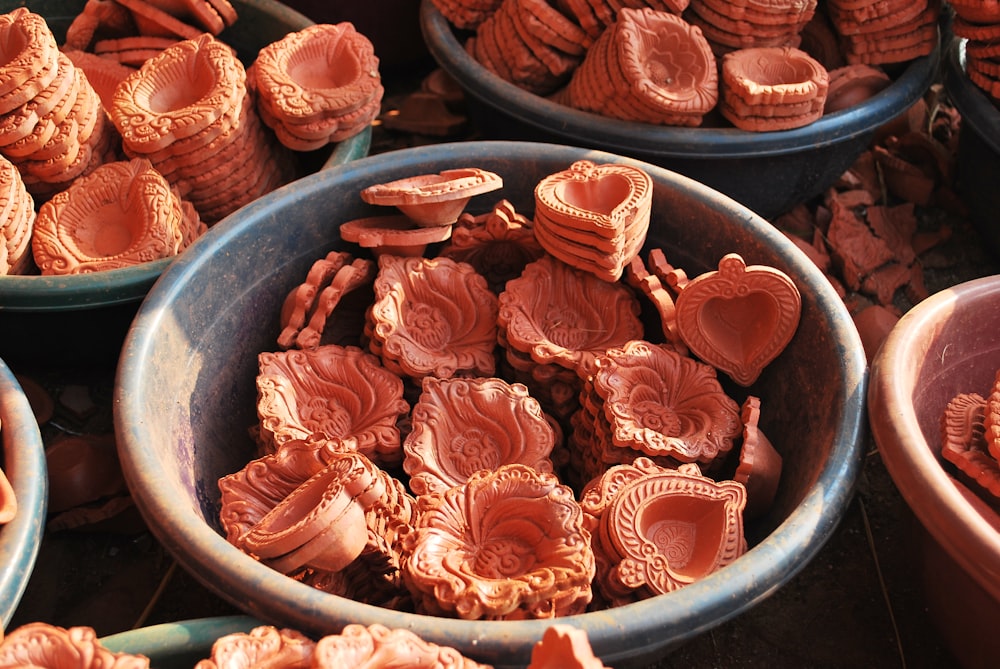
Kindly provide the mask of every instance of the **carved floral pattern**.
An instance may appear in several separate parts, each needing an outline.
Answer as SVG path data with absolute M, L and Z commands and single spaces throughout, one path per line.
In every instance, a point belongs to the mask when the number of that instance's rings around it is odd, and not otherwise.
M 0 644 L 0 666 L 11 667 L 34 667 L 40 669 L 148 669 L 149 657 L 112 652 L 101 645 L 94 629 L 86 626 L 60 627 L 40 622 L 25 624 L 9 632 Z
M 278 629 L 272 626 L 259 626 L 246 633 L 234 633 L 220 637 L 213 643 L 210 658 L 202 660 L 195 664 L 195 669 L 248 669 L 265 666 L 280 667 L 308 667 L 315 651 L 316 643 L 298 631 L 287 629 Z

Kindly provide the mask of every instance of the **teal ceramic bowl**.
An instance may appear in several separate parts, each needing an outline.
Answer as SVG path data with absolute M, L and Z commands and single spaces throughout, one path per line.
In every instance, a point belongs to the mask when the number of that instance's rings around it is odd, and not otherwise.
M 0 527 L 0 623 L 6 628 L 19 604 L 33 569 L 41 543 L 47 507 L 48 482 L 43 443 L 39 428 L 25 393 L 5 361 L 0 360 L 0 443 L 3 449 L 3 470 L 11 484 L 18 504 L 16 515 L 12 521 Z
M 150 660 L 150 665 L 158 669 L 191 669 L 200 660 L 210 658 L 214 641 L 229 634 L 248 632 L 262 623 L 250 616 L 221 616 L 180 621 L 149 626 L 100 638 L 100 644 L 112 652 L 147 656 Z
M 653 179 L 651 223 L 646 250 L 659 246 L 672 263 L 693 275 L 715 268 L 725 253 L 739 252 L 747 262 L 775 266 L 790 276 L 802 294 L 803 317 L 791 343 L 748 390 L 763 402 L 761 427 L 784 457 L 784 476 L 770 511 L 745 527 L 751 550 L 729 566 L 674 592 L 626 606 L 561 619 L 584 629 L 604 664 L 618 668 L 649 662 L 744 611 L 772 593 L 806 565 L 835 530 L 852 496 L 865 438 L 864 402 L 867 370 L 864 348 L 842 301 L 812 261 L 765 220 L 712 189 L 668 170 L 616 155 L 567 146 L 518 142 L 464 142 L 412 148 L 369 157 L 310 175 L 264 197 L 221 221 L 166 270 L 140 307 L 121 352 L 115 387 L 115 432 L 123 471 L 137 506 L 151 530 L 183 567 L 219 596 L 256 618 L 318 636 L 338 632 L 349 622 L 407 628 L 430 642 L 455 648 L 471 658 L 500 667 L 527 666 L 532 648 L 552 621 L 469 621 L 414 614 L 372 606 L 322 592 L 273 570 L 228 543 L 220 531 L 218 478 L 241 469 L 257 451 L 247 429 L 256 422 L 257 355 L 276 348 L 281 303 L 317 259 L 336 248 L 361 252 L 339 239 L 339 223 L 375 214 L 380 208 L 365 204 L 358 195 L 364 187 L 406 177 L 471 166 L 493 171 L 503 178 L 503 190 L 473 199 L 466 211 L 479 214 L 503 197 L 526 215 L 533 215 L 533 190 L 539 181 L 579 160 L 636 165 Z M 653 340 L 660 325 L 651 320 L 646 329 Z
M 26 312 L 69 311 L 139 302 L 172 259 L 167 258 L 138 266 L 90 274 L 62 276 L 0 276 L 0 312 Z M 217 37 L 234 47 L 245 65 L 251 63 L 261 48 L 291 32 L 300 30 L 314 23 L 311 19 L 275 0 L 231 0 L 240 18 Z M 19 6 L 26 6 L 32 11 L 45 17 L 60 43 L 67 27 L 85 4 L 85 0 L 7 0 L 0 4 L 0 11 L 7 12 Z M 308 156 L 318 169 L 344 163 L 367 155 L 370 147 L 371 133 L 370 128 L 318 156 Z M 0 319 L 0 328 L 6 326 Z

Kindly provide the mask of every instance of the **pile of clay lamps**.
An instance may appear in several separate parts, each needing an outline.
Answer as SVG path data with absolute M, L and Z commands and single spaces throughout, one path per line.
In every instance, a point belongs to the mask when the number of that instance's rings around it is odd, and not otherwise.
M 971 0 L 960 0 L 950 3 L 955 13 L 952 25 L 952 31 L 956 37 L 965 39 L 965 58 L 966 73 L 970 81 L 994 101 L 1000 101 L 1000 22 L 1000 5 L 995 2 L 975 2 Z
M 73 179 L 94 169 L 114 153 L 114 133 L 110 131 L 100 98 L 83 73 L 61 52 L 44 18 L 23 7 L 0 16 L 0 38 L 6 62 L 0 69 L 0 147 L 0 153 L 17 168 L 28 192 L 43 197 L 66 187 Z
M 25 188 L 19 172 L 11 162 L 0 156 L 0 211 L 4 212 L 4 217 L 0 221 L 0 275 L 21 273 L 32 264 L 31 241 L 35 216 L 34 201 Z
M 685 19 L 701 30 L 717 55 L 744 48 L 782 46 L 798 43 L 800 33 L 813 18 L 817 4 L 816 0 L 790 0 L 763 3 L 726 0 L 691 0 L 689 9 L 685 14 Z
M 940 12 L 940 3 L 934 0 L 876 1 L 860 3 L 855 0 L 829 0 L 826 6 L 831 21 L 841 38 L 845 57 L 849 63 L 879 64 L 900 62 L 931 53 L 938 40 L 938 19 Z
M 145 158 L 105 163 L 89 174 L 75 180 L 71 185 L 42 204 L 35 219 L 32 247 L 34 260 L 43 275 L 83 273 L 120 268 L 176 255 L 207 229 L 193 206 L 181 200 L 176 191 Z
M 295 151 L 314 150 L 357 134 L 378 116 L 384 92 L 372 43 L 349 22 L 335 24 L 317 24 L 291 34 L 261 49 L 248 75 L 257 95 L 257 108 L 264 123 L 273 130 L 282 144 Z
M 829 74 L 824 66 L 803 51 L 792 47 L 760 47 L 742 49 L 728 53 L 722 58 L 722 101 L 719 111 L 737 128 L 754 131 L 767 131 L 784 130 L 804 126 L 817 120 L 823 115 L 829 88 Z
M 207 33 L 196 38 L 182 41 L 157 54 L 116 88 L 110 115 L 122 138 L 123 151 L 129 156 L 147 158 L 179 191 L 182 197 L 193 203 L 203 220 L 211 224 L 291 179 L 293 166 L 290 158 L 266 131 L 254 112 L 253 99 L 246 85 L 246 71 L 230 47 Z M 191 72 L 198 72 L 204 80 L 192 81 Z

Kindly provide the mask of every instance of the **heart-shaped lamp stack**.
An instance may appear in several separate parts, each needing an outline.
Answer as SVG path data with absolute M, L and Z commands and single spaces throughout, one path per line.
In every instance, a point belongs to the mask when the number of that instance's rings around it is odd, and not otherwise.
M 652 194 L 652 180 L 642 169 L 626 165 L 598 164 L 582 159 L 574 163 L 567 169 L 548 176 L 540 181 L 535 189 L 535 234 L 541 246 L 552 255 L 570 265 L 610 282 L 617 281 L 630 261 L 637 255 L 645 240 L 649 225 Z
M 194 205 L 203 220 L 211 224 L 288 181 L 292 177 L 293 163 L 289 155 L 267 132 L 257 116 L 246 83 L 246 72 L 230 46 L 205 33 L 196 38 L 182 41 L 162 51 L 122 82 L 116 90 L 110 115 L 122 138 L 124 152 L 129 156 L 147 158 L 182 195 Z
M 758 47 L 733 51 L 723 57 L 721 70 L 723 99 L 720 108 L 721 114 L 738 128 L 750 131 L 773 131 L 790 129 L 807 125 L 823 116 L 829 85 L 829 74 L 823 65 L 803 51 L 792 47 Z

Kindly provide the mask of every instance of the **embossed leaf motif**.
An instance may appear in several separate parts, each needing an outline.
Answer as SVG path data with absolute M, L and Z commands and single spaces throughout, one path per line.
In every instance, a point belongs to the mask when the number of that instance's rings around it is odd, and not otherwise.
M 731 449 L 742 428 L 738 404 L 725 393 L 718 381 L 714 368 L 662 346 L 636 339 L 620 348 L 612 349 L 598 359 L 594 382 L 595 391 L 604 399 L 604 412 L 613 430 L 613 439 L 616 445 L 630 448 L 650 456 L 668 456 L 684 462 L 710 462 Z
M 410 488 L 418 495 L 430 492 L 441 492 L 467 481 L 470 475 L 482 469 L 494 470 L 503 464 L 522 463 L 542 472 L 551 473 L 553 469 L 550 454 L 555 442 L 554 431 L 542 414 L 540 406 L 523 385 L 510 383 L 498 378 L 460 379 L 440 380 L 427 376 L 423 381 L 422 395 L 412 411 L 412 430 L 404 442 L 404 469 L 410 476 Z
M 494 350 L 497 342 L 497 297 L 488 288 L 485 278 L 478 274 L 471 265 L 446 258 L 407 258 L 384 255 L 379 258 L 379 273 L 375 281 L 376 300 L 370 311 L 374 337 L 382 343 L 382 355 L 391 359 L 410 377 L 420 378 L 430 375 L 447 379 L 459 372 L 491 377 L 495 370 Z
M 739 254 L 728 254 L 721 259 L 717 271 L 705 273 L 688 282 L 679 293 L 676 303 L 676 324 L 680 335 L 691 351 L 702 360 L 726 373 L 740 385 L 749 386 L 757 379 L 762 370 L 784 350 L 797 329 L 801 311 L 801 296 L 796 286 L 788 276 L 776 268 L 758 265 L 747 266 Z
M 558 615 L 581 611 L 591 597 L 590 583 L 596 570 L 588 532 L 582 526 L 582 511 L 569 488 L 561 484 L 554 475 L 540 473 L 525 465 L 513 464 L 472 475 L 466 483 L 423 500 L 425 508 L 408 540 L 412 551 L 406 569 L 408 582 L 442 611 L 452 611 L 463 619 L 500 618 L 517 611 L 529 615 L 553 615 L 551 606 L 534 607 L 557 598 L 561 607 L 554 612 Z
M 226 635 L 216 640 L 212 645 L 211 659 L 202 661 L 197 665 L 199 669 L 247 669 L 264 666 L 307 666 L 317 644 L 298 631 L 287 629 L 279 630 L 275 627 L 262 625 L 253 629 L 248 633 L 237 633 Z
M 262 430 L 277 445 L 296 439 L 324 438 L 336 441 L 345 450 L 357 451 L 384 465 L 398 463 L 402 456 L 397 420 L 410 409 L 403 397 L 402 380 L 379 364 L 378 358 L 357 348 L 329 345 L 313 349 L 263 353 L 259 354 L 258 395 L 257 408 Z

